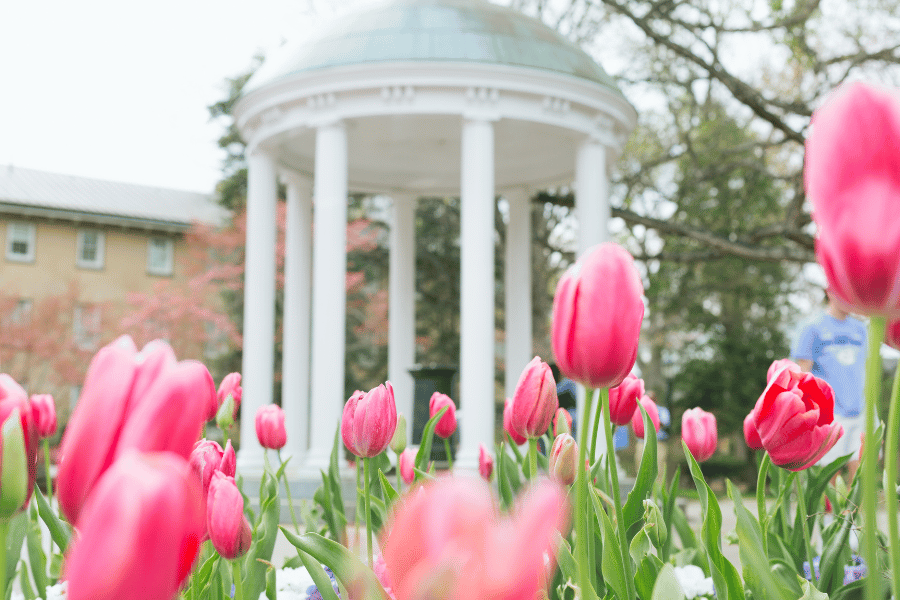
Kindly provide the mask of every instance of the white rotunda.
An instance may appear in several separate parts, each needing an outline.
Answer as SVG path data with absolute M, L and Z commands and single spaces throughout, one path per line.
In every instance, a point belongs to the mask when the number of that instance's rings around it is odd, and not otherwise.
M 461 271 L 460 442 L 456 465 L 475 468 L 479 442 L 494 446 L 494 204 L 500 196 L 509 203 L 506 267 L 506 394 L 511 395 L 521 370 L 532 357 L 529 198 L 544 188 L 574 186 L 581 250 L 608 238 L 608 172 L 636 121 L 636 113 L 604 70 L 577 46 L 537 20 L 485 0 L 393 0 L 340 19 L 314 38 L 290 43 L 268 58 L 248 83 L 233 115 L 247 144 L 248 182 L 243 368 L 243 412 L 239 466 L 245 472 L 261 471 L 263 454 L 255 435 L 253 418 L 259 406 L 271 403 L 274 365 L 277 180 L 286 183 L 287 197 L 282 398 L 293 464 L 316 472 L 326 466 L 343 407 L 347 201 L 349 193 L 383 194 L 393 199 L 389 275 L 389 371 L 398 407 L 412 426 L 414 346 L 414 210 L 417 197 L 458 194 L 461 204 Z

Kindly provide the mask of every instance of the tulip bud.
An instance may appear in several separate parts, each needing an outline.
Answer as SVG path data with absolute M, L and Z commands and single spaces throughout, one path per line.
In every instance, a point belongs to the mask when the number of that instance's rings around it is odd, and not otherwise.
M 207 506 L 207 527 L 212 544 L 218 553 L 223 557 L 230 560 L 243 556 L 248 550 L 251 544 L 251 530 L 250 525 L 243 512 L 244 506 L 243 498 L 232 478 L 216 471 L 210 484 Z
M 393 389 L 389 381 L 365 393 L 357 392 L 349 399 L 344 408 L 341 424 L 341 435 L 346 447 L 356 456 L 370 458 L 378 455 L 387 448 L 397 427 L 397 415 Z
M 514 394 L 511 421 L 513 427 L 523 436 L 527 438 L 537 438 L 547 432 L 550 427 L 553 416 L 559 406 L 555 382 L 549 365 L 541 361 L 539 357 L 534 357 L 525 368 L 519 380 Z
M 513 398 L 506 398 L 503 416 L 503 427 L 505 431 L 516 445 L 521 445 L 527 442 L 527 439 L 516 431 L 512 424 L 512 420 Z
M 640 403 L 650 418 L 654 426 L 656 432 L 658 433 L 660 429 L 660 421 L 657 406 L 650 397 L 645 395 L 641 398 Z M 644 439 L 644 423 L 642 414 L 640 410 L 635 410 L 632 419 L 632 426 L 636 436 L 641 439 Z
M 635 415 L 638 402 L 645 392 L 644 384 L 643 380 L 637 377 L 633 373 L 629 373 L 626 377 L 618 386 L 609 389 L 610 415 L 611 423 L 618 425 L 627 425 Z
M 230 477 L 234 477 L 236 473 L 236 454 L 230 438 L 226 443 L 218 470 Z
M 667 540 L 668 533 L 666 525 L 660 510 L 656 504 L 650 499 L 643 500 L 644 510 L 644 519 L 646 523 L 645 528 L 651 541 L 656 547 L 661 549 Z
M 442 409 L 446 406 L 449 407 L 443 416 L 435 425 L 434 433 L 440 437 L 445 439 L 450 437 L 455 431 L 457 426 L 456 415 L 456 406 L 452 399 L 448 396 L 439 392 L 434 392 L 429 403 L 429 409 L 430 417 L 434 417 Z
M 556 437 L 549 456 L 549 473 L 553 479 L 564 485 L 571 485 L 575 480 L 577 475 L 578 455 L 578 447 L 576 442 L 571 435 L 564 433 Z
M 409 485 L 414 481 L 415 477 L 414 466 L 416 454 L 411 448 L 406 448 L 399 456 L 398 462 L 401 476 L 404 482 Z
M 233 406 L 232 419 L 236 419 L 239 406 L 242 398 L 241 373 L 234 372 L 227 375 L 223 378 L 217 393 L 217 402 L 220 407 L 229 397 L 232 399 Z
M 257 412 L 255 420 L 255 427 L 258 440 L 260 444 L 263 448 L 278 450 L 286 444 L 287 439 L 284 421 L 285 417 L 281 408 L 273 403 L 269 405 L 260 407 Z
M 568 410 L 562 408 L 558 408 L 554 416 L 553 423 L 553 430 L 554 438 L 559 436 L 560 434 L 565 433 L 572 434 L 572 417 Z
M 693 408 L 684 412 L 682 416 L 682 438 L 693 456 L 699 463 L 707 460 L 714 454 L 717 444 L 717 429 L 715 416 L 710 413 L 699 408 Z
M 24 435 L 19 408 L 14 408 L 2 425 L 2 459 L 0 459 L 0 519 L 8 519 L 22 508 L 28 497 L 28 491 L 29 480 Z
M 37 429 L 38 435 L 41 439 L 52 437 L 55 433 L 57 429 L 57 418 L 55 404 L 52 395 L 48 394 L 36 394 L 31 396 L 30 400 L 34 423 Z
M 230 428 L 234 423 L 234 414 L 236 411 L 234 399 L 231 395 L 228 395 L 218 409 L 215 415 L 215 421 L 218 427 L 223 430 Z
M 0 423 L 2 423 L 2 455 L 0 455 L 0 492 L 3 515 L 8 516 L 23 508 L 31 498 L 37 471 L 37 452 L 38 438 L 33 411 L 24 389 L 7 374 L 0 374 Z M 13 504 L 18 498 L 18 484 L 20 476 L 25 478 L 25 495 L 14 507 Z M 24 448 L 24 465 L 20 466 L 18 457 L 20 437 Z M 17 420 L 9 420 L 13 413 L 17 416 Z M 10 461 L 7 465 L 7 443 Z M 6 489 L 8 479 L 10 490 Z
M 404 451 L 407 445 L 407 423 L 405 417 L 400 413 L 397 418 L 397 425 L 390 443 L 390 446 L 393 452 L 398 455 Z
M 494 464 L 493 458 L 483 443 L 479 443 L 479 473 L 484 480 L 490 482 L 491 480 Z

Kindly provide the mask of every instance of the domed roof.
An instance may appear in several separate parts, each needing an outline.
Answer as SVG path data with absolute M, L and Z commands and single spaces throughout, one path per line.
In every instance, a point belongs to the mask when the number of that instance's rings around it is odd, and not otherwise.
M 245 93 L 300 73 L 327 68 L 374 63 L 403 62 L 461 62 L 531 68 L 568 75 L 596 83 L 620 95 L 614 80 L 584 51 L 560 34 L 537 20 L 509 8 L 492 4 L 484 0 L 394 0 L 342 17 L 320 35 L 286 45 L 268 58 L 248 83 Z

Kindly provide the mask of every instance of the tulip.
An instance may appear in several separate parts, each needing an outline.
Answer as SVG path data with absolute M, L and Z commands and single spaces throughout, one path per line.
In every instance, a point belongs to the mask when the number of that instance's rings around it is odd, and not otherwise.
M 25 480 L 25 496 L 16 505 L 3 511 L 12 514 L 25 507 L 32 496 L 37 472 L 37 456 L 38 434 L 32 410 L 25 390 L 7 374 L 0 374 L 0 423 L 4 426 L 3 454 L 0 458 L 0 488 L 9 476 L 16 481 Z M 21 430 L 25 460 L 24 466 L 18 465 L 20 461 L 11 455 L 7 465 L 6 448 L 7 440 L 16 447 L 9 449 L 18 456 L 18 434 Z M 3 506 L 11 506 L 13 500 L 18 499 L 18 492 L 9 495 L 7 490 L 0 489 L 0 495 L 3 499 Z M 9 419 L 17 410 L 19 426 L 15 428 Z
M 224 451 L 216 441 L 202 439 L 197 441 L 189 458 L 189 463 L 193 471 L 202 485 L 203 497 L 207 495 L 212 477 L 215 472 L 221 472 L 225 475 L 234 477 L 236 470 L 236 455 L 230 440 L 226 442 Z
M 549 473 L 553 479 L 563 485 L 572 485 L 577 477 L 578 454 L 578 447 L 576 442 L 570 434 L 566 433 L 562 433 L 555 438 L 549 457 Z
M 217 406 L 216 410 L 224 404 L 229 397 L 231 398 L 233 403 L 232 414 L 232 419 L 236 419 L 242 397 L 241 374 L 236 372 L 232 372 L 224 377 L 219 387 L 217 394 Z M 211 419 L 216 416 L 214 411 L 210 418 Z
M 397 424 L 393 435 L 390 442 L 390 446 L 393 452 L 398 455 L 406 449 L 407 443 L 407 423 L 405 417 L 400 413 L 397 418 Z
M 139 353 L 130 337 L 124 335 L 95 354 L 88 369 L 79 403 L 69 421 L 62 443 L 62 459 L 59 466 L 58 497 L 61 509 L 71 523 L 77 523 L 83 505 L 97 481 L 116 459 L 129 450 L 150 451 L 172 451 L 187 460 L 199 435 L 210 404 L 215 402 L 215 385 L 206 367 L 195 361 L 178 362 L 170 346 L 162 341 L 151 342 Z
M 8 519 L 25 507 L 28 498 L 29 488 L 29 481 L 25 443 L 25 436 L 22 426 L 20 409 L 15 407 L 2 424 L 0 435 L 0 457 L 2 461 L 2 473 L 0 473 L 0 520 L 8 524 Z
M 521 445 L 527 442 L 527 439 L 517 432 L 512 423 L 513 399 L 507 398 L 505 402 L 503 417 L 503 427 L 505 431 L 516 445 Z
M 900 319 L 886 323 L 885 343 L 895 349 L 900 350 Z
M 787 369 L 796 372 L 801 372 L 801 368 L 793 361 L 789 359 L 778 359 L 773 362 L 768 369 L 766 381 L 770 381 L 780 370 Z
M 490 482 L 492 477 L 494 462 L 493 458 L 484 444 L 480 442 L 479 447 L 479 459 L 478 463 L 479 473 L 485 481 Z
M 818 229 L 816 253 L 834 295 L 858 313 L 870 315 L 900 316 L 900 221 L 896 217 L 900 196 L 900 101 L 890 92 L 860 83 L 851 83 L 843 86 L 815 111 L 806 145 L 804 176 L 806 191 Z
M 525 367 L 517 385 L 513 399 L 511 421 L 512 426 L 518 433 L 527 438 L 532 439 L 537 438 L 547 432 L 550 427 L 554 415 L 559 406 L 555 382 L 549 365 L 541 361 L 539 357 L 535 357 Z
M 763 445 L 756 427 L 756 421 L 759 403 L 753 409 L 744 419 L 743 426 L 745 440 L 749 448 L 755 450 L 762 449 Z
M 587 250 L 559 281 L 554 299 L 551 338 L 553 351 L 561 370 L 570 378 L 592 388 L 616 387 L 634 367 L 644 309 L 642 297 L 643 286 L 632 257 L 625 249 L 615 243 L 604 243 Z
M 709 459 L 715 452 L 717 445 L 717 429 L 716 420 L 714 415 L 698 407 L 685 411 L 682 415 L 682 438 L 693 456 L 697 462 L 703 462 Z
M 78 536 L 70 547 L 65 564 L 69 600 L 170 600 L 176 596 L 181 585 L 189 574 L 199 548 L 205 527 L 200 502 L 200 488 L 187 461 L 172 452 L 144 453 L 129 451 L 114 463 L 101 477 L 81 511 Z
M 572 433 L 572 417 L 568 410 L 562 408 L 558 408 L 553 419 L 553 430 L 554 438 L 563 433 Z
M 243 498 L 232 477 L 217 471 L 213 475 L 209 488 L 207 503 L 206 521 L 210 539 L 217 552 L 223 557 L 230 560 L 243 556 L 249 549 L 251 542 L 251 527 L 243 512 L 244 506 Z
M 623 381 L 618 386 L 614 387 L 609 390 L 610 409 L 610 417 L 611 423 L 618 425 L 625 425 L 629 423 L 637 412 L 637 404 L 640 398 L 644 396 L 645 391 L 644 382 L 641 378 L 636 377 L 633 373 L 629 373 Z
M 784 369 L 770 381 L 757 404 L 756 427 L 763 446 L 769 454 L 774 464 L 793 471 L 803 470 L 813 465 L 832 448 L 843 433 L 843 427 L 834 421 L 833 411 L 834 403 L 833 391 L 827 383 L 809 373 L 799 373 Z
M 498 517 L 489 486 L 486 482 L 456 477 L 450 477 L 426 484 L 416 494 L 409 494 L 400 500 L 389 524 L 384 531 L 389 532 L 384 547 L 384 557 L 397 600 L 411 600 L 421 598 L 489 598 L 493 600 L 533 599 L 547 585 L 555 568 L 553 561 L 556 535 L 565 534 L 568 509 L 564 493 L 558 486 L 546 481 L 532 488 L 511 516 Z
M 370 458 L 378 455 L 386 449 L 396 429 L 397 415 L 393 389 L 389 381 L 365 393 L 357 392 L 349 399 L 344 408 L 341 424 L 341 434 L 345 445 L 351 453 L 359 457 Z
M 39 438 L 43 439 L 52 437 L 56 433 L 57 427 L 57 418 L 54 400 L 52 395 L 48 394 L 33 394 L 30 399 L 34 422 Z
M 649 396 L 645 395 L 640 399 L 640 404 L 648 414 L 654 426 L 656 432 L 658 433 L 660 429 L 660 421 L 657 406 Z M 635 410 L 631 421 L 633 430 L 638 438 L 643 439 L 645 434 L 644 429 L 644 424 L 641 411 Z
M 416 454 L 411 448 L 406 448 L 399 456 L 398 460 L 400 473 L 403 480 L 407 485 L 411 484 L 415 478 L 414 466 Z
M 429 402 L 429 418 L 433 417 L 445 406 L 450 407 L 435 425 L 434 433 L 444 439 L 449 438 L 455 431 L 457 426 L 456 415 L 456 406 L 452 399 L 448 396 L 439 392 L 434 392 Z
M 270 404 L 259 408 L 255 417 L 255 428 L 258 440 L 261 446 L 268 449 L 278 450 L 286 444 L 287 438 L 285 426 L 285 416 L 283 410 L 278 405 Z

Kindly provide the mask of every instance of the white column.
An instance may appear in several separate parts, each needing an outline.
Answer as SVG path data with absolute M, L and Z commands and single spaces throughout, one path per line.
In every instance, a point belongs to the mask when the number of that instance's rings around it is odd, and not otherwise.
M 477 469 L 478 445 L 483 442 L 489 447 L 493 447 L 495 402 L 494 397 L 494 335 L 494 212 L 495 208 L 494 173 L 494 137 L 493 124 L 486 120 L 464 119 L 461 142 L 461 288 L 460 425 L 460 442 L 456 464 L 462 469 Z
M 272 158 L 257 150 L 248 156 L 247 226 L 246 231 L 242 371 L 243 401 L 241 411 L 241 448 L 238 459 L 238 468 L 244 475 L 261 473 L 263 468 L 263 450 L 258 442 L 255 430 L 255 416 L 259 407 L 272 403 L 273 397 L 275 311 L 276 265 L 276 199 L 277 191 L 275 166 Z
M 533 357 L 532 350 L 531 245 L 531 219 L 529 195 L 525 189 L 507 194 L 506 198 L 509 205 L 509 221 L 507 229 L 505 265 L 505 362 L 506 366 L 505 383 L 505 397 L 512 397 L 523 369 Z
M 344 403 L 346 293 L 346 267 L 348 179 L 347 136 L 343 122 L 320 125 L 316 135 L 314 197 L 314 238 L 312 302 L 311 389 L 310 447 L 304 464 L 311 469 L 326 468 Z
M 297 174 L 290 173 L 285 176 L 287 188 L 284 281 L 282 385 L 282 406 L 285 413 L 287 444 L 282 453 L 283 457 L 293 456 L 291 467 L 298 467 L 309 444 L 310 333 L 312 229 L 312 214 L 310 182 Z
M 398 412 L 407 418 L 407 439 L 412 440 L 414 382 L 409 371 L 415 363 L 415 197 L 407 195 L 395 195 L 393 199 L 392 218 L 390 233 L 389 308 L 389 355 L 388 375 L 393 387 Z
M 608 225 L 610 217 L 610 209 L 608 196 L 609 188 L 606 164 L 606 148 L 597 140 L 588 138 L 579 146 L 576 161 L 576 196 L 575 200 L 576 214 L 579 224 L 579 255 L 592 246 L 609 240 Z M 598 455 L 605 455 L 606 447 L 605 433 L 601 427 L 598 431 L 596 447 Z M 577 414 L 580 420 L 585 400 L 585 391 L 579 384 L 577 398 Z M 583 425 L 592 426 L 595 412 L 600 401 L 597 393 L 589 425 L 579 423 L 579 428 Z

